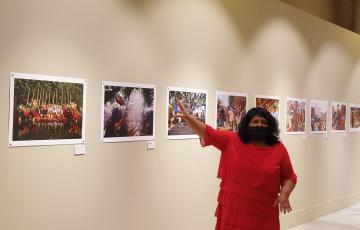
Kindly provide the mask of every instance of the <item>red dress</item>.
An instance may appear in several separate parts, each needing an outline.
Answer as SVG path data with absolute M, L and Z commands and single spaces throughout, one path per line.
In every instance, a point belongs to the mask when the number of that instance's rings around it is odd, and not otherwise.
M 280 230 L 279 217 L 279 207 L 272 207 L 280 191 L 280 185 L 286 180 L 290 180 L 296 183 L 297 177 L 293 170 L 287 150 L 281 142 L 272 146 L 268 146 L 260 147 L 253 144 L 247 144 L 243 143 L 236 132 L 222 131 L 218 131 L 207 125 L 204 138 L 202 141 L 203 146 L 212 145 L 221 150 L 221 157 L 218 172 L 218 176 L 221 180 L 220 189 L 218 197 L 218 204 L 215 215 L 217 218 L 216 230 Z

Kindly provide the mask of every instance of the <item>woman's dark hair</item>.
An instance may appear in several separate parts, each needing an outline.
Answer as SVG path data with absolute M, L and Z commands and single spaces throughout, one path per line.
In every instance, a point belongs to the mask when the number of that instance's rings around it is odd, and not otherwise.
M 267 137 L 265 141 L 267 145 L 271 146 L 275 144 L 279 143 L 279 135 L 280 131 L 278 127 L 278 123 L 276 119 L 273 117 L 269 111 L 261 107 L 256 107 L 249 110 L 239 124 L 238 129 L 238 133 L 241 140 L 245 143 L 249 143 L 251 142 L 251 138 L 248 131 L 249 124 L 253 117 L 258 116 L 265 118 L 267 122 L 268 126 L 268 133 Z

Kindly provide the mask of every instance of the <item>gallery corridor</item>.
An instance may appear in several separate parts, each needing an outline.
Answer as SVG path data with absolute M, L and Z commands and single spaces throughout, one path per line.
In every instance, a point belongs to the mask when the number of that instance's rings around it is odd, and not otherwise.
M 296 227 L 289 229 L 290 230 L 360 230 L 360 204 L 353 206 L 327 215 L 312 221 Z

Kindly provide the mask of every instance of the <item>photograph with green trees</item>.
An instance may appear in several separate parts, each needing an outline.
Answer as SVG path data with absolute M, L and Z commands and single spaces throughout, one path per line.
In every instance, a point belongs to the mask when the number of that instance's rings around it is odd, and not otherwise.
M 207 90 L 203 90 L 187 88 L 168 87 L 167 115 L 167 139 L 176 139 L 197 138 L 198 136 L 189 128 L 185 122 L 181 117 L 177 116 L 180 112 L 180 108 L 176 102 L 176 98 L 177 99 L 182 102 L 185 108 L 189 114 L 193 116 L 200 121 L 205 123 L 207 116 Z
M 84 143 L 84 138 L 84 97 L 86 82 L 84 79 L 59 77 L 27 74 L 11 73 L 10 105 L 9 140 L 9 146 L 47 145 L 56 144 L 61 144 Z

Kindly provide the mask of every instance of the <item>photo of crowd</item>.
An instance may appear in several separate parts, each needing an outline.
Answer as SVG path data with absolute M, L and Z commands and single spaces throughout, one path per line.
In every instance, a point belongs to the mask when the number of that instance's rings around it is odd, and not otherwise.
M 176 116 L 180 111 L 180 109 L 176 102 L 176 99 L 180 100 L 183 104 L 188 113 L 196 118 L 202 122 L 206 122 L 207 100 L 207 92 L 205 91 L 190 89 L 172 88 L 168 87 L 168 101 L 167 116 L 167 134 L 168 138 L 181 139 L 181 136 L 197 137 L 191 129 L 187 125 L 184 120 Z
M 225 130 L 237 132 L 238 128 L 238 125 L 246 113 L 247 103 L 247 96 L 244 94 L 238 94 L 223 92 L 217 92 L 217 103 L 216 126 L 217 130 Z
M 13 139 L 9 142 L 28 141 L 28 145 L 32 145 L 30 141 L 47 140 L 82 139 L 83 135 L 82 131 L 83 127 L 83 101 L 84 85 L 80 83 L 63 82 L 55 81 L 32 79 L 26 79 L 14 77 L 13 80 L 12 110 L 12 124 L 10 124 Z
M 148 137 L 153 138 L 154 132 L 154 117 L 155 89 L 153 85 L 148 87 L 144 85 L 123 83 L 103 82 L 103 96 L 102 129 L 102 142 L 109 142 L 125 141 L 138 140 L 143 140 L 150 139 Z
M 311 99 L 310 104 L 311 132 L 316 133 L 326 133 L 327 123 L 327 122 L 328 102 L 324 101 L 320 101 L 312 100 Z
M 293 134 L 305 134 L 305 122 L 306 118 L 305 113 L 306 101 L 302 99 L 287 98 L 286 103 L 286 133 Z
M 353 131 L 360 131 L 360 105 L 351 104 L 350 107 L 350 130 Z
M 346 131 L 345 125 L 346 123 L 346 104 L 344 103 L 336 102 L 332 102 L 332 131 L 337 132 L 342 132 Z
M 277 97 L 258 96 L 257 97 L 256 95 L 255 100 L 256 107 L 261 107 L 267 109 L 279 122 L 280 109 L 279 104 L 280 106 L 280 99 Z

